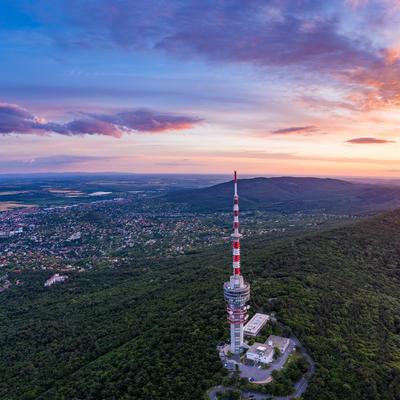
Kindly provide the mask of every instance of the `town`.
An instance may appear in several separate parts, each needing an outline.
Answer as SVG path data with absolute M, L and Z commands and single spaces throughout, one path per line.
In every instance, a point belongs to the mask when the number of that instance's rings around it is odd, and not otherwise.
M 123 197 L 115 197 L 94 202 L 61 206 L 22 208 L 0 212 L 0 271 L 46 270 L 63 272 L 72 271 L 86 271 L 94 268 L 117 267 L 119 263 L 132 256 L 149 258 L 168 257 L 185 254 L 216 244 L 229 242 L 230 226 L 230 213 L 201 213 L 191 212 L 185 206 L 166 204 L 163 200 L 147 197 L 140 194 L 130 194 Z M 287 215 L 274 214 L 260 211 L 242 213 L 246 220 L 245 237 L 261 236 L 273 238 L 282 237 L 301 231 L 314 229 L 350 218 L 346 215 L 336 215 L 320 213 L 298 213 Z

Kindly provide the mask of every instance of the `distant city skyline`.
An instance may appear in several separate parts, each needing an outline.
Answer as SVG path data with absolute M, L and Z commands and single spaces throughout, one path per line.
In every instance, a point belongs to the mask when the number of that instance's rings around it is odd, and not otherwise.
M 229 174 L 235 167 L 244 175 L 279 175 L 353 177 L 400 177 L 400 136 L 398 130 L 400 118 L 400 2 L 396 0 L 335 0 L 324 2 L 312 0 L 204 1 L 151 0 L 147 1 L 71 0 L 0 0 L 0 49 L 2 56 L 0 67 L 0 173 L 57 172 L 104 172 Z

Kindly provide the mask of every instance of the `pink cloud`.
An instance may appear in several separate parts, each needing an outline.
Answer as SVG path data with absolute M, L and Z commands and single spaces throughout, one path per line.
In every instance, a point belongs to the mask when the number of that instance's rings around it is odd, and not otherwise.
M 15 104 L 0 103 L 0 133 L 6 134 L 15 132 L 24 133 L 40 132 L 42 125 L 43 121 L 39 118 L 33 115 L 25 109 Z
M 66 123 L 48 122 L 44 119 L 34 115 L 27 110 L 15 104 L 0 103 L 0 135 L 15 133 L 22 134 L 35 134 L 56 133 L 69 136 L 76 135 L 98 135 L 109 136 L 119 138 L 125 133 L 137 132 L 150 133 L 157 133 L 190 129 L 196 124 L 202 121 L 200 118 L 173 114 L 161 113 L 149 110 L 139 109 L 112 114 L 88 114 L 83 113 L 84 118 L 73 120 Z
M 305 126 L 298 126 L 283 128 L 272 131 L 270 132 L 273 134 L 303 134 L 303 135 L 315 133 L 319 131 L 317 127 L 313 125 L 309 125 Z
M 88 116 L 97 120 L 100 121 L 122 127 L 126 130 L 133 130 L 141 132 L 154 133 L 158 133 L 171 130 L 180 130 L 191 129 L 196 124 L 201 122 L 201 119 L 192 117 L 169 114 L 161 113 L 156 113 L 152 111 L 144 109 L 139 109 L 132 111 L 126 111 L 111 115 L 103 114 L 88 114 Z
M 400 48 L 388 48 L 382 50 L 380 59 L 374 62 L 361 65 L 339 74 L 339 76 L 352 86 L 352 91 L 348 98 L 349 101 L 355 105 L 358 109 L 366 111 L 377 109 L 392 107 L 396 107 L 400 105 Z
M 391 143 L 395 143 L 395 141 L 376 138 L 370 137 L 359 137 L 361 138 L 356 138 L 350 139 L 346 141 L 347 143 L 358 144 L 380 144 Z

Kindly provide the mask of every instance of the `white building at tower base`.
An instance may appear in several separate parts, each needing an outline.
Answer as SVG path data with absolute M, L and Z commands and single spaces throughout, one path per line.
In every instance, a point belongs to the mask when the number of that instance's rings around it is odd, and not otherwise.
M 244 335 L 253 337 L 257 336 L 265 325 L 269 320 L 270 319 L 269 315 L 260 313 L 256 313 L 249 321 L 244 327 Z
M 274 335 L 270 335 L 265 343 L 261 343 L 255 342 L 248 350 L 246 354 L 246 359 L 256 362 L 256 363 L 269 364 L 273 361 L 276 349 L 279 349 L 280 353 L 284 354 L 288 348 L 290 344 L 290 339 L 283 337 Z

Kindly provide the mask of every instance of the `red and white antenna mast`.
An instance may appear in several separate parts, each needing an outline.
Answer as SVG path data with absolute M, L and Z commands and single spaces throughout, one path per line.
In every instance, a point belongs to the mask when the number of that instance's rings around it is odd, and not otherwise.
M 247 312 L 248 308 L 247 303 L 250 298 L 250 285 L 245 282 L 240 270 L 240 239 L 241 235 L 239 232 L 239 203 L 237 174 L 235 170 L 234 175 L 234 194 L 233 215 L 234 213 L 232 240 L 233 264 L 233 273 L 230 277 L 229 281 L 224 283 L 224 296 L 227 303 L 227 319 L 230 326 L 230 349 L 233 354 L 240 354 L 244 347 L 244 333 L 243 328 L 248 316 Z
M 233 256 L 233 275 L 240 275 L 240 239 L 241 235 L 239 232 L 239 199 L 237 187 L 237 173 L 238 172 L 234 171 L 234 200 L 233 209 L 234 217 L 232 238 Z

